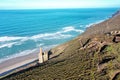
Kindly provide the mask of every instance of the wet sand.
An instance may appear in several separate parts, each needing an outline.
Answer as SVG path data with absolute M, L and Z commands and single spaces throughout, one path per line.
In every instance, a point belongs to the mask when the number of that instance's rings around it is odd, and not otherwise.
M 9 71 L 17 68 L 30 63 L 36 61 L 34 60 L 38 60 L 38 53 L 33 53 L 23 56 L 18 57 L 11 59 L 8 60 L 1 63 L 0 64 L 0 77 L 4 75 L 9 73 Z

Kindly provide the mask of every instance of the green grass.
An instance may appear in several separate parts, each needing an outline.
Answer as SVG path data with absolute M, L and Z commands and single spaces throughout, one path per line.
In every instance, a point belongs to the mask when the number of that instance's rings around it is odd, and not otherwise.
M 101 52 L 96 51 L 88 52 L 90 50 L 79 50 L 81 46 L 78 39 L 75 39 L 67 43 L 70 45 L 63 51 L 62 50 L 62 54 L 56 58 L 53 59 L 45 63 L 41 66 L 36 67 L 29 69 L 25 71 L 20 72 L 16 74 L 11 75 L 3 79 L 4 80 L 107 80 L 111 79 L 111 75 L 112 75 L 114 71 L 119 70 L 120 67 L 118 65 L 117 67 L 115 66 L 120 64 L 120 43 L 113 43 L 113 44 L 108 46 Z M 97 71 L 98 69 L 98 65 L 103 65 L 106 64 L 101 71 Z M 117 76 L 116 80 L 118 80 L 119 76 Z M 86 39 L 84 43 L 88 40 Z

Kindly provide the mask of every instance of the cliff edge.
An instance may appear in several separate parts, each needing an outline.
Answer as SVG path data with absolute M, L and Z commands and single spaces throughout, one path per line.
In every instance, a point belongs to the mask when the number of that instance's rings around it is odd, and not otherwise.
M 43 65 L 28 69 L 28 70 L 23 71 L 16 74 L 11 75 L 3 79 L 4 80 L 47 80 L 120 80 L 120 16 L 120 12 L 117 12 L 117 14 L 105 21 L 98 24 L 93 25 L 90 27 L 82 34 L 76 38 L 68 42 L 58 46 L 50 50 L 49 52 L 55 56 L 50 60 L 43 64 Z

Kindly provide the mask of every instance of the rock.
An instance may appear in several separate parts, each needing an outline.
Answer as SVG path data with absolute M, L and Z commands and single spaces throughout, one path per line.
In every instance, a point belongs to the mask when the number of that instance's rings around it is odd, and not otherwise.
M 94 51 L 98 51 L 101 44 L 99 41 L 94 40 L 92 41 L 87 44 L 82 48 L 80 50 L 88 49 L 89 51 L 88 52 Z
M 113 41 L 117 43 L 120 42 L 120 36 L 115 36 L 113 40 Z
M 112 31 L 111 30 L 110 35 L 115 35 L 113 36 L 120 35 L 120 31 Z

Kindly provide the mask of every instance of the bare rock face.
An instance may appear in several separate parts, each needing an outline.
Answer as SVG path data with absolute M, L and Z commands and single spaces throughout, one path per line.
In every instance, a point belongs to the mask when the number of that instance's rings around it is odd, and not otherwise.
M 114 30 L 116 31 L 112 31 L 111 30 L 110 35 L 114 36 L 113 42 L 117 42 L 116 43 L 120 42 L 120 31 Z
M 120 36 L 115 36 L 113 41 L 117 43 L 120 42 Z
M 41 79 L 52 80 L 56 79 L 67 80 L 69 79 L 78 80 L 120 80 L 120 10 L 113 15 L 113 17 L 103 22 L 92 26 L 87 29 L 82 35 L 77 38 L 66 43 L 58 46 L 50 50 L 49 53 L 51 54 L 50 58 L 55 62 L 53 64 L 52 61 L 48 64 L 42 65 L 44 66 L 37 67 L 21 74 L 16 74 L 5 80 L 15 80 L 19 79 L 24 80 L 28 80 L 32 79 L 37 80 Z M 45 59 L 44 60 L 42 56 L 41 58 L 41 54 L 43 57 L 42 51 L 40 48 L 40 53 L 39 57 L 40 59 L 40 63 L 48 59 L 48 54 L 47 56 L 44 52 Z
M 111 30 L 110 35 L 120 35 L 120 31 L 116 31 L 118 30 L 114 31 L 112 31 Z

